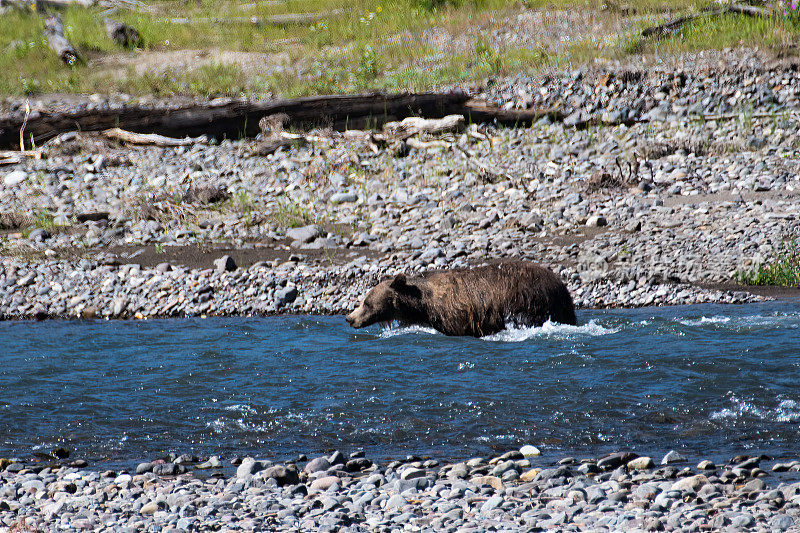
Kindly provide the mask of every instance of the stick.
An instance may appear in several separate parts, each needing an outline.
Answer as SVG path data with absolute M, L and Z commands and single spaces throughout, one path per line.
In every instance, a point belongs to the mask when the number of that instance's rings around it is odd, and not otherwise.
M 103 131 L 103 135 L 109 138 L 117 139 L 130 144 L 135 144 L 152 145 L 164 147 L 188 146 L 200 142 L 199 139 L 188 138 L 181 139 L 163 136 L 156 134 L 143 134 L 126 131 L 119 128 L 114 128 Z
M 26 98 L 25 110 L 25 114 L 22 126 L 20 129 L 20 151 L 23 152 L 25 151 L 24 138 L 24 131 L 27 124 L 30 113 L 29 101 Z
M 707 121 L 726 120 L 731 120 L 740 118 L 743 113 L 727 113 L 725 114 L 715 114 L 703 115 L 703 119 Z M 761 113 L 755 113 L 749 114 L 750 118 L 771 118 L 771 117 L 789 114 L 790 115 L 795 115 L 798 113 L 784 112 L 775 113 L 773 112 L 763 112 Z

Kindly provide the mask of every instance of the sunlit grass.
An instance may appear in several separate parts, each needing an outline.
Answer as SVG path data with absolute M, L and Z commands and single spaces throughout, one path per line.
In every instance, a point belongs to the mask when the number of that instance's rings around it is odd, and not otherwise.
M 576 66 L 599 57 L 621 59 L 634 54 L 663 54 L 745 45 L 767 46 L 777 50 L 791 50 L 800 40 L 800 23 L 781 17 L 750 17 L 739 15 L 700 18 L 687 24 L 680 32 L 666 39 L 644 39 L 638 34 L 641 28 L 680 13 L 701 11 L 712 6 L 711 2 L 642 0 L 615 2 L 596 0 L 288 0 L 280 2 L 196 0 L 155 2 L 147 12 L 120 11 L 113 17 L 134 26 L 141 34 L 143 51 L 125 51 L 108 39 L 99 9 L 70 8 L 63 14 L 67 37 L 88 63 L 70 67 L 62 64 L 49 49 L 43 38 L 43 23 L 39 15 L 10 12 L 0 18 L 0 94 L 26 95 L 47 92 L 121 92 L 158 95 L 185 94 L 206 96 L 273 93 L 288 96 L 381 89 L 421 89 L 451 83 L 478 83 L 489 77 L 521 72 L 534 73 L 544 67 Z M 638 16 L 629 34 L 585 36 L 580 42 L 545 43 L 532 47 L 512 42 L 499 45 L 474 34 L 477 28 L 491 27 L 498 19 L 517 16 L 523 9 L 581 9 L 602 12 L 608 17 Z M 181 50 L 213 53 L 219 50 L 273 54 L 281 64 L 262 68 L 210 58 L 186 68 L 170 65 L 137 63 L 137 54 Z M 264 18 L 284 13 L 331 13 L 328 17 L 314 23 L 290 25 L 269 24 Z M 460 36 L 473 32 L 474 47 L 466 49 L 435 41 L 435 35 Z M 98 60 L 112 55 L 120 61 L 97 68 Z M 193 19 L 191 25 L 170 22 L 175 18 Z M 248 21 L 253 16 L 261 22 L 255 26 Z M 259 55 L 252 61 L 268 61 Z
M 786 286 L 795 287 L 800 287 L 800 243 L 794 239 L 790 239 L 774 251 L 768 262 L 759 265 L 754 269 L 740 273 L 738 277 L 741 282 L 750 285 Z

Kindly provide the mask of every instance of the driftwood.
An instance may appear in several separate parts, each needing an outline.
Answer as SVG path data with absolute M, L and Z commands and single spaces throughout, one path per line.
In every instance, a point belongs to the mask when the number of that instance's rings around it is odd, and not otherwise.
M 728 6 L 728 11 L 732 13 L 748 15 L 753 16 L 767 16 L 771 14 L 770 10 L 765 8 L 760 8 L 755 6 L 744 4 L 732 4 Z
M 295 127 L 322 126 L 339 131 L 369 127 L 373 128 L 411 116 L 435 118 L 461 114 L 469 122 L 485 122 L 516 126 L 529 125 L 544 117 L 557 121 L 563 120 L 565 116 L 561 111 L 550 109 L 505 110 L 489 106 L 483 101 L 472 99 L 463 91 L 388 94 L 380 92 L 357 95 L 337 95 L 256 101 L 245 99 L 220 99 L 203 103 L 191 103 L 178 107 L 153 108 L 144 106 L 131 106 L 120 109 L 83 109 L 65 112 L 40 111 L 34 118 L 28 119 L 24 135 L 39 144 L 62 133 L 74 131 L 101 131 L 113 128 L 119 128 L 129 133 L 156 133 L 163 136 L 176 137 L 183 143 L 183 137 L 205 135 L 221 138 L 255 137 L 260 132 L 259 121 L 266 116 L 283 113 L 289 117 L 290 124 Z M 0 147 L 8 147 L 17 144 L 24 117 L 17 115 L 0 119 Z M 371 134 L 375 142 L 381 142 L 380 134 Z
M 178 18 L 165 19 L 168 23 L 179 25 L 208 24 L 249 24 L 256 26 L 267 24 L 282 26 L 312 24 L 320 21 L 329 19 L 343 14 L 345 10 L 339 9 L 329 11 L 316 13 L 295 13 L 279 14 L 263 17 L 256 16 L 248 17 L 229 17 L 225 18 L 207 17 L 188 18 L 184 17 Z
M 200 142 L 198 139 L 186 138 L 181 139 L 163 136 L 156 134 L 146 134 L 131 132 L 118 128 L 114 128 L 103 131 L 103 135 L 109 138 L 120 140 L 126 143 L 132 144 L 151 145 L 165 147 L 188 146 Z
M 282 148 L 289 147 L 296 144 L 296 140 L 280 137 L 257 141 L 246 147 L 244 153 L 251 156 L 263 156 L 271 154 Z
M 375 93 L 358 95 L 338 95 L 255 101 L 244 99 L 221 99 L 201 104 L 193 103 L 177 108 L 155 109 L 133 106 L 117 110 L 108 109 L 80 110 L 69 112 L 49 112 L 44 110 L 27 122 L 26 135 L 32 134 L 38 144 L 61 133 L 72 131 L 95 131 L 118 127 L 130 132 L 158 134 L 177 137 L 194 136 L 205 134 L 217 137 L 254 137 L 260 132 L 258 121 L 267 114 L 287 113 L 293 126 L 304 127 L 311 124 L 329 127 L 340 131 L 364 123 L 378 125 L 409 116 L 439 117 L 454 113 L 464 114 L 463 104 L 469 99 L 465 92 L 404 93 L 396 94 Z M 23 120 L 21 115 L 0 119 L 0 147 L 16 144 Z
M 439 140 L 423 141 L 417 138 L 409 138 L 406 142 L 409 148 L 422 149 L 440 148 L 444 149 L 449 148 L 451 144 L 444 141 Z
M 384 134 L 387 138 L 401 140 L 423 133 L 435 134 L 459 130 L 464 127 L 465 121 L 463 115 L 449 115 L 439 119 L 427 119 L 420 117 L 410 117 L 398 122 L 390 122 L 385 124 L 383 128 Z
M 107 18 L 104 18 L 104 23 L 110 38 L 121 47 L 128 48 L 134 48 L 139 47 L 142 43 L 141 37 L 138 31 L 132 26 Z
M 484 100 L 472 99 L 463 104 L 461 108 L 458 112 L 464 115 L 469 122 L 477 123 L 490 122 L 495 122 L 502 125 L 513 126 L 517 126 L 530 125 L 543 118 L 547 117 L 554 121 L 562 121 L 566 116 L 562 111 L 554 109 L 539 109 L 535 108 L 522 110 L 516 109 L 502 109 L 488 105 Z
M 697 19 L 709 16 L 717 16 L 730 13 L 747 15 L 752 16 L 767 16 L 771 13 L 768 9 L 742 4 L 732 4 L 721 8 L 686 15 L 675 18 L 665 23 L 656 26 L 645 28 L 641 33 L 642 37 L 650 37 L 661 38 L 669 36 L 681 30 L 687 23 Z
M 64 28 L 61 19 L 58 15 L 50 15 L 45 22 L 45 36 L 51 49 L 56 53 L 63 62 L 69 65 L 75 65 L 79 59 L 79 55 L 66 39 L 64 35 Z
M 0 152 L 0 166 L 14 164 L 16 164 L 22 161 L 22 159 L 17 153 Z

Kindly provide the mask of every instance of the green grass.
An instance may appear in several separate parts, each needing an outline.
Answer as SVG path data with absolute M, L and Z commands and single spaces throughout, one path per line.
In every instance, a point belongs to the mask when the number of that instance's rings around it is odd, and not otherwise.
M 699 18 L 686 25 L 683 30 L 668 38 L 660 40 L 651 40 L 643 43 L 642 52 L 661 54 L 743 46 L 758 46 L 771 48 L 779 52 L 800 42 L 800 18 L 777 15 L 766 17 L 752 17 L 730 14 L 720 16 Z
M 381 89 L 420 89 L 443 84 L 479 82 L 491 76 L 522 72 L 535 72 L 546 66 L 561 67 L 580 64 L 598 57 L 617 59 L 640 53 L 663 54 L 744 45 L 762 45 L 782 51 L 793 49 L 800 40 L 800 21 L 779 16 L 758 18 L 736 15 L 701 18 L 690 23 L 679 33 L 666 39 L 642 39 L 636 31 L 664 16 L 709 9 L 710 1 L 676 0 L 631 0 L 627 2 L 596 0 L 288 0 L 278 3 L 252 3 L 242 10 L 240 0 L 196 0 L 189 2 L 173 0 L 154 3 L 148 12 L 119 11 L 114 18 L 135 26 L 142 36 L 144 52 L 186 52 L 190 64 L 195 53 L 212 57 L 187 68 L 162 64 L 160 56 L 140 63 L 141 51 L 127 51 L 114 44 L 106 34 L 99 9 L 70 8 L 63 13 L 66 35 L 87 63 L 70 67 L 62 64 L 43 41 L 43 23 L 39 14 L 10 12 L 0 18 L 0 95 L 29 95 L 47 92 L 86 93 L 123 92 L 136 95 L 197 95 L 206 97 L 272 93 L 288 96 Z M 514 18 L 524 9 L 574 9 L 595 11 L 604 17 L 645 16 L 631 34 L 608 38 L 603 35 L 577 43 L 547 43 L 534 47 L 509 43 L 500 48 L 489 39 L 478 36 L 469 49 L 456 53 L 443 52 L 429 37 L 432 29 L 458 38 L 505 17 Z M 231 21 L 235 18 L 265 17 L 285 13 L 334 12 L 341 12 L 316 23 L 284 26 Z M 219 50 L 271 54 L 277 68 L 244 67 L 213 55 Z M 170 19 L 179 18 L 212 19 L 188 25 L 170 23 Z M 624 3 L 630 8 L 626 16 L 617 8 Z
M 273 215 L 277 222 L 282 226 L 291 228 L 298 227 L 313 223 L 320 223 L 319 216 L 312 208 L 293 201 L 287 198 L 287 200 L 278 202 L 277 209 Z
M 738 278 L 740 282 L 750 285 L 764 285 L 777 286 L 800 287 L 800 242 L 792 238 L 775 250 L 772 259 L 768 262 L 760 265 L 749 271 L 739 273 Z

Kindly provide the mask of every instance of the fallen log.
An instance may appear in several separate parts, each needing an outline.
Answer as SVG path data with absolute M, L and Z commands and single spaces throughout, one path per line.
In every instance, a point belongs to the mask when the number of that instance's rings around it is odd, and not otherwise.
M 341 131 L 367 122 L 377 127 L 388 121 L 411 116 L 441 117 L 452 113 L 465 114 L 464 103 L 470 98 L 465 92 L 402 93 L 396 94 L 375 93 L 356 95 L 338 95 L 255 101 L 244 99 L 221 99 L 200 104 L 194 103 L 168 109 L 154 109 L 143 106 L 132 106 L 121 109 L 82 109 L 65 112 L 42 111 L 28 121 L 25 132 L 39 144 L 61 133 L 72 131 L 100 131 L 116 127 L 134 133 L 154 133 L 174 137 L 197 136 L 204 134 L 220 138 L 255 137 L 260 131 L 258 123 L 266 115 L 284 113 L 290 117 L 292 126 L 302 128 L 311 125 L 329 127 Z M 16 115 L 0 119 L 0 147 L 9 147 L 18 141 L 18 134 L 23 122 L 23 117 Z
M 66 39 L 64 35 L 64 28 L 60 17 L 56 15 L 50 15 L 45 22 L 45 36 L 50 47 L 64 63 L 71 66 L 76 64 L 79 59 L 79 55 Z
M 760 8 L 755 6 L 744 4 L 732 4 L 728 6 L 728 11 L 733 13 L 746 15 L 753 16 L 769 16 L 772 12 L 768 9 L 764 8 Z
M 771 13 L 768 9 L 742 4 L 733 4 L 720 8 L 681 16 L 659 25 L 646 28 L 641 32 L 641 36 L 646 38 L 652 36 L 656 38 L 662 38 L 673 34 L 679 31 L 688 23 L 699 18 L 722 15 L 730 13 L 747 15 L 752 16 L 767 16 Z
M 142 43 L 141 37 L 138 31 L 134 27 L 105 17 L 104 23 L 109 36 L 116 44 L 125 48 L 138 48 Z
M 77 7 L 88 8 L 94 6 L 96 2 L 93 0 L 35 0 L 36 11 L 43 12 L 48 9 L 59 9 L 64 10 L 71 7 Z

